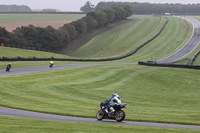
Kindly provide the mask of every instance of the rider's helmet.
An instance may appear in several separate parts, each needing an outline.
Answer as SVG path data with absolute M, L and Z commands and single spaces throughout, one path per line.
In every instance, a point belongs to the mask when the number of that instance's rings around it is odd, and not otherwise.
M 111 95 L 114 96 L 119 95 L 115 92 Z

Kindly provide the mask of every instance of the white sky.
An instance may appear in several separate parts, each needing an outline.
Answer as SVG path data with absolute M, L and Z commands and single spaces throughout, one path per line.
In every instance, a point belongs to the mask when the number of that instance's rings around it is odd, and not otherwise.
M 195 4 L 200 3 L 200 0 L 0 0 L 0 5 L 9 5 L 13 4 L 20 5 L 26 5 L 30 7 L 32 9 L 44 9 L 46 8 L 59 9 L 63 11 L 80 11 L 81 6 L 82 6 L 88 1 L 89 1 L 94 5 L 96 6 L 99 2 L 103 1 L 107 2 L 111 1 L 120 2 L 141 2 L 158 3 L 174 3 L 191 4 Z

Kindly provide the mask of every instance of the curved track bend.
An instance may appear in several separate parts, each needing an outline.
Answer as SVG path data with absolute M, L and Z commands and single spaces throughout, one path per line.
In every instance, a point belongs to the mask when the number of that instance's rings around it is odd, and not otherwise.
M 137 126 L 156 127 L 174 128 L 193 129 L 200 129 L 200 126 L 185 125 L 169 124 L 152 123 L 138 122 L 132 122 L 128 121 L 118 122 L 112 120 L 108 120 L 98 121 L 96 119 L 86 118 L 73 117 L 56 115 L 40 113 L 35 112 L 27 111 L 2 107 L 0 107 L 0 116 L 13 117 L 23 118 L 36 119 L 43 120 L 62 121 L 74 122 L 93 123 L 104 124 L 123 125 Z M 14 69 L 10 72 L 5 72 L 5 70 L 0 70 L 0 76 L 11 75 L 15 75 L 27 73 L 31 73 L 44 71 L 60 69 L 66 68 L 77 67 L 86 66 L 105 65 L 111 65 L 124 64 L 122 63 L 107 63 L 105 64 L 80 64 L 62 65 L 56 66 L 53 68 L 48 68 L 47 66 L 41 67 L 37 67 L 18 69 Z M 126 64 L 135 64 L 133 63 L 123 63 Z
M 90 123 L 105 124 L 121 125 L 138 126 L 155 127 L 175 128 L 190 129 L 200 129 L 200 126 L 185 125 L 169 124 L 149 123 L 141 122 L 131 122 L 129 121 L 117 122 L 113 120 L 105 120 L 99 121 L 95 119 L 90 118 L 86 118 L 74 117 L 64 116 L 48 114 L 33 112 L 29 111 L 25 111 L 21 110 L 13 109 L 8 108 L 0 107 L 0 116 L 14 117 L 23 118 L 35 119 L 44 120 L 59 121 L 76 122 Z
M 166 63 L 170 63 L 179 59 L 187 55 L 191 52 L 197 47 L 200 42 L 200 21 L 197 20 L 192 18 L 185 17 L 186 20 L 192 23 L 193 27 L 193 33 L 191 37 L 187 43 L 178 51 L 172 55 L 169 56 L 161 60 L 157 61 L 157 62 L 162 64 L 163 62 L 163 64 Z

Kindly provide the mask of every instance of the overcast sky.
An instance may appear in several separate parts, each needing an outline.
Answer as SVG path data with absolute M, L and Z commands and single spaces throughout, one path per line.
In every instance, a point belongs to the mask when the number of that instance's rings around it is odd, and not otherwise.
M 89 1 L 94 5 L 96 6 L 99 2 L 103 1 L 108 2 L 108 1 L 125 2 L 141 2 L 158 3 L 174 3 L 191 4 L 195 4 L 200 3 L 200 0 L 0 0 L 0 5 L 9 5 L 13 4 L 20 5 L 26 5 L 30 7 L 32 9 L 43 9 L 48 8 L 59 9 L 63 11 L 80 11 L 80 7 L 84 5 L 87 1 Z

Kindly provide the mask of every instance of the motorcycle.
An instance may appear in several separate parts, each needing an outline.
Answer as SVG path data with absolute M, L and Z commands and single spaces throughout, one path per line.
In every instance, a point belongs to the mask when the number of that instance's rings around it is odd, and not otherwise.
M 109 115 L 108 114 L 105 110 L 107 107 L 108 109 L 107 105 L 109 105 L 102 102 L 100 105 L 100 108 L 102 108 L 98 111 L 96 116 L 97 120 L 101 121 L 101 120 L 105 118 L 106 119 L 114 119 L 118 122 L 120 122 L 124 120 L 125 119 L 125 115 L 126 115 L 124 111 L 120 109 L 125 108 L 126 108 L 127 103 L 126 105 L 126 103 L 117 105 L 114 107 L 115 111 L 116 112 L 114 112 Z M 109 109 L 108 111 L 110 111 Z
M 6 72 L 9 72 L 11 68 L 11 64 L 8 64 L 6 68 Z
M 53 66 L 54 65 L 50 63 L 49 67 L 52 68 Z
M 9 72 L 10 71 L 10 67 L 6 67 L 6 72 Z

